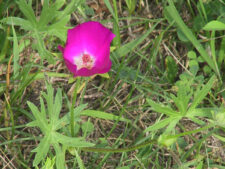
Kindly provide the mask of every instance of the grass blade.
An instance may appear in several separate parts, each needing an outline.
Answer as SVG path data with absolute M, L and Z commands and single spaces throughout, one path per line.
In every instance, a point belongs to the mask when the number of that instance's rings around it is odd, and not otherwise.
M 149 35 L 161 21 L 161 20 L 159 21 L 147 31 L 141 36 L 139 38 L 132 41 L 122 46 L 117 50 L 115 51 L 118 56 L 121 57 L 126 55 L 130 52 L 135 48 L 146 39 Z
M 19 72 L 19 67 L 20 69 L 19 62 L 19 50 L 17 36 L 15 31 L 14 26 L 12 26 L 13 34 L 13 53 L 14 57 L 13 58 L 13 70 L 14 78 L 16 78 L 18 76 Z
M 208 93 L 212 87 L 214 82 L 215 82 L 216 78 L 215 80 L 215 76 L 216 75 L 212 76 L 208 82 L 200 91 L 195 94 L 194 100 L 190 107 L 188 111 L 191 111 L 197 107 L 199 103 L 203 100 Z
M 118 120 L 118 118 L 120 117 L 118 116 L 104 112 L 100 111 L 92 110 L 85 110 L 80 114 L 83 116 L 87 116 L 92 117 L 99 118 L 107 120 Z M 119 119 L 119 121 L 121 121 L 131 123 L 131 121 L 122 117 Z
M 173 18 L 175 22 L 177 25 L 185 35 L 188 40 L 192 43 L 195 48 L 196 48 L 203 58 L 214 72 L 216 73 L 220 80 L 220 73 L 217 67 L 217 64 L 215 63 L 204 49 L 200 43 L 193 34 L 191 30 L 187 27 L 181 18 L 177 10 L 176 9 L 172 0 L 168 0 L 169 4 L 169 5 L 166 9 L 171 18 Z

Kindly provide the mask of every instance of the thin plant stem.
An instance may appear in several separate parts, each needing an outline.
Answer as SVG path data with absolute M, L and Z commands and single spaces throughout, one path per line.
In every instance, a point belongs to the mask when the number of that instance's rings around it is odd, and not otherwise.
M 76 102 L 77 96 L 78 87 L 80 86 L 80 79 L 78 76 L 76 83 L 73 95 L 72 103 L 70 111 L 71 117 L 70 115 L 71 118 L 70 119 L 71 133 L 71 134 L 73 138 L 75 134 L 74 133 L 74 126 L 75 128 L 74 123 L 74 107 Z
M 103 148 L 87 147 L 81 147 L 80 149 L 87 152 L 98 152 L 107 153 L 111 152 L 109 153 L 114 153 L 127 152 L 135 150 L 146 147 L 147 146 L 158 142 L 157 141 L 156 139 L 153 139 L 138 145 L 125 148 L 114 149 L 108 148 Z

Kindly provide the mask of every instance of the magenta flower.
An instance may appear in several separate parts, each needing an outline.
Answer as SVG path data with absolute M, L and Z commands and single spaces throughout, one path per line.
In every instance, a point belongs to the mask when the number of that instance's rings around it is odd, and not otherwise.
M 111 31 L 98 22 L 90 21 L 79 25 L 72 29 L 68 30 L 67 40 L 65 48 L 58 46 L 59 50 L 63 53 L 64 60 L 66 65 L 71 72 L 76 76 L 91 76 L 95 74 L 101 74 L 105 73 L 109 71 L 111 67 L 111 61 L 109 57 L 110 55 L 110 44 L 112 40 L 115 36 Z

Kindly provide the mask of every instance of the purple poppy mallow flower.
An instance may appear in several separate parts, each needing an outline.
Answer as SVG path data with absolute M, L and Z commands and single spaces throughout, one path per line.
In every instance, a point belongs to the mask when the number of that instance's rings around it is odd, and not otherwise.
M 98 22 L 93 21 L 89 21 L 81 24 L 72 29 L 69 29 L 68 31 L 66 44 L 64 49 L 62 46 L 58 46 L 59 50 L 63 53 L 63 58 L 64 56 L 65 63 L 69 70 L 73 73 L 75 77 L 78 76 L 91 76 L 95 74 L 101 74 L 105 73 L 109 71 L 111 67 L 110 52 L 110 44 L 115 36 L 111 31 Z

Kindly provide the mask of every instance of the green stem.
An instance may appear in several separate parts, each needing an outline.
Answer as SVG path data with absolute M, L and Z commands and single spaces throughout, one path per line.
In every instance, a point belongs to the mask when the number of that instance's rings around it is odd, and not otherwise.
M 76 84 L 73 95 L 72 103 L 70 112 L 71 116 L 70 120 L 71 132 L 72 137 L 73 137 L 75 136 L 74 131 L 74 107 L 76 102 L 77 96 L 78 87 L 80 86 L 80 79 L 78 76 L 76 83 Z
M 182 137 L 186 135 L 190 135 L 196 133 L 206 130 L 215 126 L 216 125 L 212 123 L 208 125 L 198 129 L 193 130 L 178 134 L 171 136 L 167 137 L 170 138 L 175 138 Z
M 81 147 L 81 150 L 88 152 L 95 152 L 110 153 L 114 153 L 127 152 L 142 148 L 150 145 L 153 144 L 157 143 L 158 141 L 157 139 L 153 139 L 138 145 L 125 148 L 114 149 L 108 148 L 103 148 L 87 147 Z M 209 129 L 210 128 L 215 126 L 214 124 L 210 124 L 206 126 L 198 129 L 186 132 L 179 134 L 171 136 L 167 137 L 169 138 L 176 138 L 195 133 L 205 130 Z
M 153 140 L 151 140 L 138 145 L 125 148 L 114 149 L 108 148 L 103 148 L 87 147 L 82 147 L 81 150 L 89 152 L 95 152 L 110 153 L 110 152 L 113 153 L 127 152 L 142 148 L 152 144 L 157 143 L 157 140 L 155 139 Z

